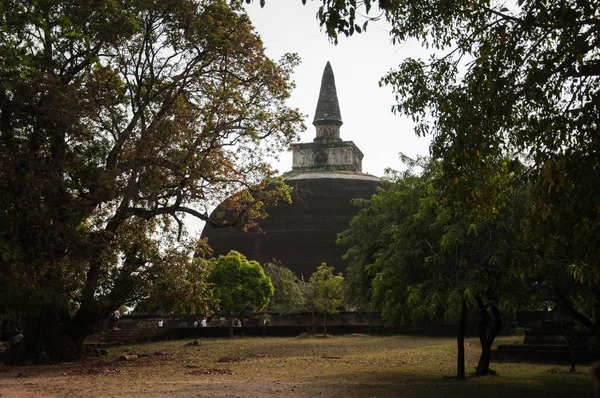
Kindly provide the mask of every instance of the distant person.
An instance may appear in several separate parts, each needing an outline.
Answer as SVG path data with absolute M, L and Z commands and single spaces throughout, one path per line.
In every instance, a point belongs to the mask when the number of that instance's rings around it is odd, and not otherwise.
M 201 322 L 201 327 L 207 327 L 207 319 L 205 318 L 203 318 Z
M 265 337 L 267 327 L 269 323 L 267 318 L 264 318 L 263 321 L 262 336 Z
M 158 321 L 158 328 L 163 328 L 163 326 L 164 324 L 162 319 Z
M 113 314 L 114 322 L 113 329 L 117 329 L 120 317 L 120 312 L 117 308 L 117 310 L 115 310 Z
M 193 327 L 196 328 L 197 328 L 199 324 L 197 320 L 196 319 L 193 323 Z
M 14 345 L 18 345 L 23 339 L 23 333 L 19 330 L 17 328 L 16 334 L 13 338 L 12 341 Z

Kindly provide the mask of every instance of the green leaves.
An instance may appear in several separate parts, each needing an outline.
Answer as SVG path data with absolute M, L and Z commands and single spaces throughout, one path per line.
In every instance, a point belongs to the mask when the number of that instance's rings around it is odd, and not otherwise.
M 109 308 L 147 298 L 159 274 L 179 289 L 163 288 L 169 295 L 160 297 L 168 311 L 194 312 L 210 299 L 203 286 L 203 269 L 190 261 L 183 220 L 186 215 L 219 225 L 243 222 L 250 228 L 265 214 L 262 206 L 289 198 L 289 189 L 269 165 L 270 157 L 289 146 L 303 126 L 301 113 L 284 105 L 293 86 L 290 75 L 300 59 L 294 54 L 287 55 L 278 63 L 266 58 L 262 44 L 243 9 L 236 2 L 173 0 L 158 2 L 134 1 L 63 2 L 50 1 L 26 2 L 7 0 L 0 7 L 0 157 L 0 265 L 7 294 L 0 297 L 0 308 L 21 311 L 50 303 L 81 304 L 81 311 L 99 316 Z M 209 210 L 229 196 L 232 220 L 209 220 Z M 208 296 L 187 301 L 191 307 L 176 307 L 174 297 Z M 168 271 L 160 253 L 173 256 L 172 272 Z
M 347 293 L 350 303 L 382 311 L 383 318 L 392 321 L 407 320 L 418 322 L 426 318 L 451 317 L 459 312 L 464 297 L 471 303 L 476 294 L 494 302 L 509 301 L 520 302 L 521 294 L 527 288 L 521 281 L 512 279 L 509 269 L 523 248 L 520 225 L 525 213 L 523 197 L 516 195 L 493 221 L 483 222 L 472 219 L 469 212 L 462 212 L 462 206 L 446 199 L 444 175 L 440 162 L 423 159 L 415 161 L 408 159 L 409 171 L 402 173 L 389 173 L 390 184 L 386 189 L 379 190 L 351 222 L 351 228 L 340 235 L 337 241 L 350 245 L 347 255 L 351 261 L 347 274 Z M 422 169 L 419 175 L 412 169 L 418 165 Z
M 215 297 L 213 284 L 208 281 L 210 270 L 209 261 L 199 258 L 189 259 L 189 252 L 181 252 L 171 248 L 160 260 L 155 262 L 152 267 L 144 272 L 146 277 L 145 284 L 136 289 L 145 296 L 135 307 L 135 313 L 155 313 L 179 315 L 209 315 L 212 308 L 215 308 L 217 301 Z M 127 273 L 122 271 L 123 277 L 131 277 Z M 127 285 L 128 288 L 133 289 L 135 285 Z
M 344 279 L 341 273 L 337 275 L 333 274 L 334 266 L 328 266 L 323 262 L 311 276 L 307 284 L 308 292 L 308 303 L 312 306 L 319 312 L 327 314 L 334 314 L 338 312 L 338 308 L 342 305 L 343 299 L 343 287 Z
M 215 295 L 218 300 L 218 311 L 227 314 L 240 314 L 247 310 L 259 311 L 265 308 L 268 304 L 274 292 L 274 288 L 269 277 L 266 276 L 260 264 L 254 261 L 248 261 L 245 256 L 235 251 L 231 251 L 225 256 L 221 256 L 211 260 L 211 269 L 209 281 L 214 284 Z
M 270 279 L 274 287 L 274 294 L 269 304 L 269 312 L 286 313 L 300 312 L 304 305 L 306 300 L 303 294 L 301 282 L 295 274 L 291 270 L 275 260 L 263 264 L 264 272 Z
M 414 119 L 416 135 L 432 135 L 431 156 L 441 159 L 447 185 L 442 189 L 479 220 L 493 220 L 503 209 L 506 193 L 525 181 L 544 180 L 535 184 L 535 195 L 539 202 L 527 221 L 537 228 L 536 238 L 542 241 L 556 238 L 562 252 L 581 268 L 592 269 L 586 265 L 597 264 L 599 242 L 597 228 L 586 220 L 599 219 L 598 168 L 600 156 L 594 148 L 600 147 L 598 128 L 600 77 L 597 36 L 600 7 L 594 0 L 576 1 L 520 2 L 516 7 L 507 7 L 502 1 L 367 1 L 363 2 L 324 0 L 317 16 L 331 38 L 336 41 L 339 34 L 351 35 L 361 31 L 355 23 L 359 15 L 366 12 L 367 22 L 377 19 L 369 16 L 372 5 L 392 25 L 390 36 L 395 44 L 412 38 L 420 41 L 423 47 L 437 49 L 428 60 L 405 59 L 399 67 L 382 78 L 380 85 L 389 85 L 395 90 L 397 103 L 392 110 Z M 498 176 L 496 164 L 519 157 L 527 167 L 511 175 Z M 576 225 L 577 235 L 568 232 Z

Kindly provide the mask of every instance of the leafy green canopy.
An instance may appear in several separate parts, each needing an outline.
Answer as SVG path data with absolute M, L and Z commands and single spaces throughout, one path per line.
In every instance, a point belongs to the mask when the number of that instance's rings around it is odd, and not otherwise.
M 379 190 L 352 221 L 350 228 L 338 236 L 338 242 L 350 245 L 346 289 L 348 301 L 352 304 L 381 311 L 384 318 L 391 321 L 408 321 L 419 322 L 425 318 L 456 317 L 460 311 L 463 298 L 475 305 L 478 297 L 487 303 L 506 308 L 522 303 L 527 288 L 522 282 L 511 278 L 509 267 L 522 249 L 520 223 L 524 214 L 522 194 L 516 192 L 511 204 L 492 222 L 473 223 L 468 216 L 462 215 L 447 204 L 437 188 L 441 172 L 439 163 L 421 159 L 415 161 L 405 158 L 410 167 L 405 172 L 388 174 L 389 188 Z M 420 175 L 414 171 L 415 166 L 423 170 Z
M 398 102 L 393 109 L 414 118 L 418 135 L 433 134 L 432 156 L 442 159 L 447 185 L 444 189 L 478 218 L 495 217 L 507 201 L 505 193 L 515 181 L 497 181 L 492 165 L 506 158 L 519 157 L 530 169 L 513 179 L 528 178 L 536 182 L 535 194 L 530 205 L 526 238 L 541 256 L 558 250 L 573 266 L 571 271 L 579 278 L 600 279 L 599 256 L 600 174 L 600 3 L 594 0 L 519 0 L 509 6 L 505 1 L 387 0 L 321 0 L 322 4 L 317 16 L 331 38 L 337 42 L 338 33 L 349 35 L 362 32 L 370 21 L 385 18 L 391 25 L 390 35 L 395 43 L 414 38 L 435 51 L 428 61 L 406 58 L 396 70 L 389 72 L 380 83 L 394 87 Z M 531 261 L 521 272 L 535 272 L 535 262 Z
M 140 299 L 135 306 L 134 313 L 174 315 L 209 315 L 216 302 L 213 285 L 208 280 L 210 273 L 210 264 L 208 260 L 196 257 L 191 261 L 182 261 L 167 255 L 163 257 L 159 267 L 155 267 L 155 272 L 149 273 L 147 282 L 140 291 Z M 174 252 L 181 256 L 187 256 L 187 252 Z
M 291 270 L 275 260 L 271 260 L 263 265 L 264 272 L 271 280 L 274 287 L 274 295 L 270 301 L 268 309 L 273 312 L 285 313 L 300 312 L 305 304 L 305 298 L 303 294 L 301 282 L 295 274 Z
M 341 273 L 337 275 L 333 274 L 334 266 L 328 266 L 323 262 L 310 277 L 307 288 L 308 298 L 309 305 L 313 307 L 317 311 L 326 314 L 334 314 L 338 312 L 338 308 L 342 305 L 343 299 L 343 287 L 344 279 Z
M 231 251 L 226 255 L 211 260 L 211 270 L 209 281 L 214 284 L 215 296 L 218 301 L 218 311 L 229 315 L 242 313 L 248 310 L 260 311 L 268 305 L 274 291 L 270 278 L 266 276 L 260 264 L 255 261 L 248 261 L 245 256 L 235 251 Z
M 390 183 L 385 189 L 379 188 L 376 194 L 369 200 L 356 204 L 363 206 L 357 216 L 352 219 L 349 229 L 338 235 L 338 243 L 349 245 L 349 250 L 345 256 L 350 259 L 347 275 L 346 296 L 350 304 L 381 311 L 383 318 L 392 321 L 409 320 L 415 301 L 409 299 L 411 288 L 414 296 L 422 290 L 413 288 L 422 284 L 425 279 L 433 276 L 429 267 L 425 266 L 426 260 L 440 251 L 440 240 L 443 230 L 435 220 L 436 215 L 429 206 L 424 206 L 423 211 L 419 214 L 421 200 L 427 200 L 428 180 L 405 171 L 402 175 L 390 176 Z M 434 304 L 432 311 L 438 310 Z
M 368 306 L 382 312 L 383 317 L 391 321 L 418 322 L 425 318 L 438 319 L 442 317 L 465 319 L 466 305 L 476 307 L 480 315 L 479 334 L 482 349 L 477 371 L 480 375 L 489 374 L 490 350 L 495 338 L 504 325 L 502 310 L 509 310 L 526 302 L 529 288 L 521 279 L 512 278 L 508 269 L 523 249 L 521 224 L 525 211 L 524 190 L 516 190 L 510 199 L 509 206 L 504 207 L 493 220 L 473 222 L 471 216 L 450 203 L 439 189 L 444 183 L 440 162 L 419 159 L 409 162 L 410 169 L 402 173 L 393 173 L 388 176 L 391 181 L 387 190 L 380 189 L 352 221 L 351 228 L 338 236 L 338 242 L 351 245 L 347 255 L 352 259 L 348 271 L 348 295 L 355 304 Z M 464 357 L 459 363 L 459 377 L 464 377 Z M 419 175 L 412 170 L 416 165 L 424 171 Z M 488 324 L 493 315 L 494 326 L 488 331 Z M 496 170 L 498 174 L 511 173 L 505 169 Z M 464 322 L 461 329 L 464 337 Z
M 243 10 L 233 2 L 210 0 L 121 1 L 101 0 L 92 2 L 43 0 L 28 2 L 9 0 L 0 2 L 0 275 L 0 308 L 34 313 L 42 307 L 65 308 L 72 300 L 80 304 L 77 318 L 90 319 L 142 298 L 158 277 L 185 285 L 195 278 L 185 276 L 196 267 L 191 261 L 192 243 L 185 241 L 182 219 L 187 214 L 210 223 L 208 209 L 229 195 L 235 198 L 227 203 L 232 212 L 249 224 L 263 216 L 262 205 L 289 198 L 289 191 L 268 164 L 267 157 L 286 147 L 303 127 L 300 113 L 284 105 L 292 86 L 290 75 L 299 58 L 288 54 L 277 64 L 266 57 L 260 40 Z M 192 301 L 201 289 L 187 289 Z

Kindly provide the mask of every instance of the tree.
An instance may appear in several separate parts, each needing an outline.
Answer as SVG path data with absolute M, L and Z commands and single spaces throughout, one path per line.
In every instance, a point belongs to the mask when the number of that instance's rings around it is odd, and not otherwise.
M 524 202 L 519 193 L 494 221 L 476 223 L 445 200 L 438 189 L 440 170 L 438 162 L 425 159 L 411 160 L 405 157 L 409 167 L 404 173 L 388 173 L 390 184 L 386 190 L 380 189 L 352 221 L 350 229 L 338 235 L 338 242 L 351 245 L 347 255 L 351 260 L 348 270 L 348 292 L 354 303 L 368 303 L 388 320 L 418 323 L 426 318 L 438 320 L 442 317 L 460 320 L 458 337 L 459 355 L 457 377 L 464 380 L 464 351 L 462 343 L 464 338 L 467 305 L 477 308 L 481 317 L 479 332 L 482 351 L 477 369 L 478 374 L 488 374 L 491 345 L 504 324 L 500 311 L 518 303 L 523 299 L 526 286 L 521 280 L 511 278 L 509 267 L 521 248 L 519 225 L 524 213 Z M 419 167 L 423 172 L 415 173 L 414 167 Z M 493 317 L 494 324 L 490 330 L 489 323 Z
M 231 251 L 226 255 L 211 260 L 211 270 L 209 281 L 214 284 L 215 296 L 218 301 L 218 312 L 225 314 L 228 318 L 229 336 L 233 336 L 233 320 L 235 316 L 240 316 L 248 310 L 260 311 L 268 305 L 274 291 L 270 278 L 266 276 L 260 264 L 255 261 L 248 261 L 245 256 L 235 251 Z
M 457 2 L 437 1 L 324 0 L 317 16 L 329 35 L 336 41 L 339 33 L 350 35 L 363 32 L 370 20 L 384 18 L 392 25 L 390 32 L 394 43 L 413 38 L 435 51 L 428 61 L 409 58 L 383 78 L 381 83 L 392 86 L 399 101 L 393 110 L 409 116 L 417 122 L 416 134 L 433 136 L 431 155 L 442 160 L 447 185 L 444 189 L 479 217 L 493 217 L 506 203 L 502 193 L 505 188 L 493 180 L 493 164 L 505 158 L 520 157 L 529 169 L 516 179 L 526 178 L 534 183 L 533 200 L 526 222 L 531 226 L 525 238 L 545 256 L 560 256 L 566 258 L 571 271 L 592 281 L 600 279 L 599 255 L 600 177 L 598 170 L 600 159 L 600 42 L 598 38 L 600 4 L 591 0 L 553 0 L 544 2 L 521 0 L 510 6 L 496 0 Z M 535 272 L 539 262 L 524 262 L 522 272 Z
M 343 287 L 344 279 L 341 273 L 333 274 L 334 267 L 322 263 L 310 277 L 307 285 L 308 291 L 308 302 L 319 312 L 323 313 L 323 318 L 324 334 L 327 335 L 326 322 L 326 318 L 328 314 L 334 314 L 338 313 L 338 308 L 342 305 L 343 297 Z
M 323 0 L 317 16 L 331 38 L 337 42 L 339 33 L 349 36 L 364 31 L 370 22 L 384 18 L 391 24 L 390 34 L 394 42 L 416 39 L 435 52 L 428 61 L 408 58 L 381 80 L 381 85 L 391 85 L 399 99 L 393 110 L 411 117 L 417 123 L 415 131 L 419 135 L 432 135 L 431 156 L 442 161 L 445 185 L 441 188 L 447 199 L 476 219 L 483 221 L 494 219 L 510 201 L 509 192 L 525 183 L 531 187 L 523 237 L 528 243 L 527 257 L 513 263 L 513 272 L 523 277 L 532 276 L 540 283 L 550 274 L 569 275 L 593 291 L 600 280 L 599 253 L 600 179 L 600 42 L 598 38 L 600 4 L 591 0 L 544 1 L 520 0 L 513 4 L 495 0 L 456 2 L 441 1 Z M 575 310 L 569 293 L 562 292 L 559 305 L 590 330 L 597 330 L 592 320 Z M 528 168 L 503 180 L 496 179 L 497 163 L 505 163 L 509 167 L 524 165 Z
M 598 3 L 590 0 L 553 0 L 544 2 L 521 0 L 509 6 L 503 1 L 492 0 L 459 2 L 438 1 L 322 0 L 317 18 L 335 43 L 340 33 L 348 36 L 365 31 L 369 23 L 384 18 L 391 24 L 390 34 L 394 43 L 413 38 L 435 51 L 428 61 L 408 59 L 382 79 L 381 84 L 392 86 L 397 95 L 398 103 L 393 110 L 411 117 L 417 124 L 415 131 L 419 135 L 434 135 L 430 154 L 441 161 L 443 176 L 439 190 L 445 200 L 470 220 L 466 225 L 479 225 L 494 221 L 511 202 L 511 193 L 524 185 L 531 188 L 522 236 L 529 246 L 512 264 L 512 272 L 522 277 L 533 276 L 538 284 L 553 284 L 543 280 L 554 273 L 560 278 L 570 274 L 580 288 L 586 285 L 593 291 L 600 279 L 599 255 L 600 177 L 598 170 L 600 162 L 600 53 Z M 598 324 L 574 308 L 572 293 L 561 290 L 560 306 L 593 332 Z M 496 173 L 500 166 L 512 169 L 512 173 Z
M 299 312 L 303 307 L 305 303 L 305 299 L 301 287 L 301 282 L 295 274 L 291 270 L 275 260 L 263 264 L 264 273 L 270 278 L 275 290 L 269 304 L 268 310 L 273 312 L 282 313 L 288 313 Z
M 432 184 L 431 177 L 433 164 L 424 159 L 415 161 L 403 156 L 403 160 L 409 167 L 407 171 L 400 173 L 387 170 L 388 183 L 385 189 L 381 189 L 368 201 L 356 201 L 362 208 L 351 222 L 349 229 L 338 235 L 338 242 L 350 246 L 345 256 L 350 259 L 347 274 L 346 294 L 349 304 L 381 311 L 383 318 L 390 322 L 410 322 L 416 325 L 427 318 L 438 320 L 442 317 L 455 318 L 459 313 L 457 379 L 465 379 L 464 352 L 465 320 L 470 287 L 465 274 L 465 267 L 461 267 L 451 256 L 445 256 L 449 251 L 442 250 L 443 223 L 438 222 L 439 208 L 438 204 L 431 194 Z M 414 167 L 424 168 L 423 175 L 414 173 Z
M 289 190 L 265 159 L 288 145 L 302 128 L 300 113 L 284 105 L 291 88 L 290 75 L 299 58 L 286 54 L 278 64 L 269 60 L 246 14 L 235 2 L 204 0 L 169 0 L 156 3 L 136 0 L 87 2 L 46 0 L 33 2 L 7 0 L 0 7 L 0 249 L 0 308 L 28 316 L 20 356 L 36 357 L 42 346 L 54 361 L 78 356 L 82 342 L 94 323 L 124 304 L 132 304 L 141 299 L 140 287 L 168 265 L 169 253 L 180 252 L 178 258 L 192 264 L 182 220 L 186 214 L 214 224 L 245 222 L 250 226 L 264 214 L 262 206 L 289 197 Z M 208 218 L 208 209 L 230 195 L 229 208 L 236 219 L 219 222 Z M 189 266 L 171 268 L 173 282 Z M 75 303 L 79 308 L 73 317 L 66 310 Z
M 195 257 L 190 261 L 187 256 L 190 251 L 165 253 L 159 267 L 147 274 L 146 281 L 143 287 L 139 289 L 142 299 L 135 306 L 135 313 L 145 313 L 169 315 L 189 316 L 198 315 L 208 316 L 215 305 L 214 291 L 213 286 L 208 280 L 210 269 L 210 262 L 198 254 L 203 253 L 207 254 L 211 251 L 204 245 L 205 241 L 200 241 L 194 249 Z M 186 257 L 178 261 L 175 255 Z

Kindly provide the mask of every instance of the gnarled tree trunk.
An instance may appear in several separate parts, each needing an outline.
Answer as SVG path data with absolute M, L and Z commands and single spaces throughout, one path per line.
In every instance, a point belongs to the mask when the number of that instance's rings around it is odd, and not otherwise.
M 81 355 L 83 350 L 83 342 L 86 336 L 91 333 L 92 326 L 97 318 L 85 320 L 80 316 L 70 317 L 66 310 L 60 310 L 55 307 L 47 305 L 36 312 L 28 314 L 25 324 L 22 342 L 12 346 L 3 354 L 3 362 L 10 364 L 16 364 L 28 362 L 49 362 L 70 361 L 78 359 Z

